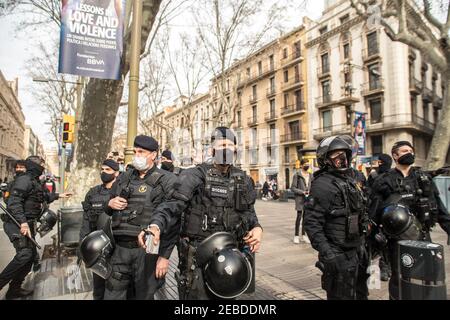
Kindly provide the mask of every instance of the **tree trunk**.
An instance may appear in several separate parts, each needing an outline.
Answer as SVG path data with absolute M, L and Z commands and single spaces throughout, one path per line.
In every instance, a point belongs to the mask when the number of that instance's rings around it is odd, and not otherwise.
M 445 84 L 445 91 L 443 99 L 443 105 L 439 119 L 434 121 L 437 121 L 431 145 L 428 154 L 426 163 L 424 167 L 427 170 L 435 170 L 444 166 L 447 155 L 449 149 L 450 141 L 450 92 L 449 88 L 450 84 L 450 76 L 444 77 L 444 74 L 442 80 Z
M 74 161 L 71 168 L 75 168 L 69 178 L 68 189 L 75 194 L 67 201 L 67 205 L 75 205 L 80 203 L 84 199 L 85 195 L 90 188 L 100 183 L 100 166 L 110 150 L 115 121 L 120 102 L 122 97 L 124 85 L 123 81 L 128 73 L 130 68 L 129 62 L 130 34 L 126 34 L 124 38 L 123 59 L 121 71 L 121 80 L 116 81 L 112 80 L 104 80 L 91 78 L 86 86 L 77 140 L 77 148 Z M 144 0 L 143 7 L 141 46 L 141 55 L 143 52 L 148 38 L 160 6 L 161 0 Z

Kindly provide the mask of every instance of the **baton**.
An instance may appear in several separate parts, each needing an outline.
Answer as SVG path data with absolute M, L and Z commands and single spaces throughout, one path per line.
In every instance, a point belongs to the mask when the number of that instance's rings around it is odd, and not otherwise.
M 20 230 L 21 226 L 20 223 L 16 220 L 12 214 L 0 203 L 0 209 L 16 224 L 19 228 Z M 32 243 L 39 249 L 41 249 L 41 247 L 32 237 L 27 234 L 27 238 L 31 240 Z

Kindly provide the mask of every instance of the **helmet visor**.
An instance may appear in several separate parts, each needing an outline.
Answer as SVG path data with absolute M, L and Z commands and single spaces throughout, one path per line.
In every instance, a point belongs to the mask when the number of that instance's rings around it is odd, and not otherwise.
M 104 279 L 108 279 L 110 276 L 112 272 L 112 267 L 110 263 L 102 256 L 100 256 L 97 261 L 91 268 L 93 272 Z

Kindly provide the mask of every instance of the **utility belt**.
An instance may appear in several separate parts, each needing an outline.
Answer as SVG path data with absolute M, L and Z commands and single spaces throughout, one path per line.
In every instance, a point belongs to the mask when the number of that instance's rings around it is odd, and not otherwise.
M 138 248 L 140 247 L 137 239 L 134 239 L 130 237 L 115 237 L 114 240 L 116 245 L 117 245 L 124 248 L 133 249 Z

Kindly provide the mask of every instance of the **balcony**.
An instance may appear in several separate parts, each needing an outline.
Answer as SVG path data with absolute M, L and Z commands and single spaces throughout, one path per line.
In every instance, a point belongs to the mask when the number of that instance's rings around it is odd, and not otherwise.
M 330 76 L 330 68 L 329 64 L 325 64 L 327 65 L 322 65 L 322 66 L 317 68 L 317 75 L 319 79 L 322 78 L 329 76 Z
M 433 95 L 433 107 L 437 108 L 438 109 L 442 109 L 443 103 L 443 98 L 439 97 L 435 92 Z
M 350 105 L 354 103 L 357 103 L 361 100 L 356 96 L 360 96 L 359 95 L 355 95 L 356 91 L 356 88 L 352 87 L 352 83 L 347 83 L 346 86 L 342 87 L 341 92 L 341 98 L 339 99 L 339 103 L 343 105 Z
M 289 144 L 296 143 L 304 141 L 306 141 L 306 136 L 305 132 L 293 132 L 287 134 L 281 135 L 280 139 L 280 143 L 285 144 Z
M 252 84 L 260 79 L 270 75 L 276 71 L 274 64 L 264 64 L 261 71 L 258 70 L 258 71 L 246 76 L 246 79 L 242 79 L 238 80 L 237 87 L 238 89 L 243 87 L 243 86 Z
M 365 48 L 363 49 L 362 54 L 364 63 L 367 63 L 380 58 L 380 51 L 378 46 L 375 47 L 367 48 Z
M 284 107 L 281 111 L 281 116 L 284 117 L 296 115 L 302 113 L 304 113 L 306 110 L 305 103 L 302 101 L 300 101 L 295 104 Z
M 334 135 L 346 134 L 350 134 L 351 132 L 351 128 L 350 124 L 344 123 L 340 124 L 319 128 L 314 130 L 313 133 L 313 138 L 316 140 L 321 140 L 326 137 Z
M 414 130 L 419 133 L 425 133 L 429 135 L 433 134 L 435 128 L 435 124 L 423 118 L 411 113 L 404 113 L 400 114 L 395 114 L 391 115 L 383 116 L 375 121 L 369 118 L 366 120 L 367 132 L 380 132 L 395 129 L 410 129 Z
M 418 95 L 420 94 L 423 88 L 423 83 L 417 79 L 413 77 L 411 77 L 409 81 L 409 89 L 411 94 Z
M 281 86 L 283 91 L 286 91 L 298 88 L 304 84 L 303 79 L 301 75 L 297 75 L 289 79 L 288 80 L 287 82 L 283 82 Z
M 276 87 L 274 86 L 269 88 L 266 91 L 266 97 L 269 98 L 275 95 L 276 95 Z
M 248 118 L 247 125 L 251 127 L 252 126 L 256 126 L 257 124 L 257 117 L 256 115 L 252 117 L 250 117 Z
M 284 57 L 280 59 L 281 61 L 281 66 L 285 68 L 287 68 L 292 65 L 299 62 L 303 61 L 304 59 L 301 53 L 301 51 L 295 51 L 292 53 L 284 58 Z
M 269 147 L 273 145 L 277 145 L 278 143 L 277 139 L 275 138 L 277 137 L 267 137 L 262 140 L 262 145 L 265 146 Z
M 328 95 L 321 96 L 316 98 L 316 103 L 315 103 L 317 108 L 320 108 L 325 107 L 331 105 L 335 103 L 333 100 L 332 94 L 328 94 Z
M 381 93 L 384 92 L 384 86 L 383 79 L 381 78 L 377 78 L 379 79 L 375 80 L 365 83 L 362 85 L 361 94 L 363 96 L 368 96 Z
M 249 98 L 249 104 L 253 104 L 257 102 L 257 95 L 250 95 Z
M 425 86 L 424 85 L 422 92 L 422 97 L 423 101 L 428 102 L 430 102 L 429 103 L 433 101 L 433 94 L 432 90 L 431 90 Z
M 274 121 L 278 119 L 278 117 L 275 111 L 273 111 L 265 113 L 264 121 L 269 122 Z

